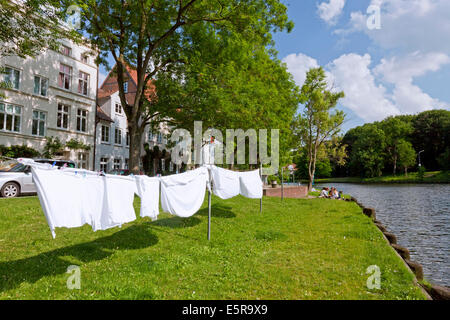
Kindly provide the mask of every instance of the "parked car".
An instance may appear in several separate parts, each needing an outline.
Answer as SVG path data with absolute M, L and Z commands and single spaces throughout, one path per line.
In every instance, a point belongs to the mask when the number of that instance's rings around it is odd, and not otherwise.
M 127 176 L 130 175 L 131 172 L 127 169 L 113 169 L 109 171 L 108 174 L 117 175 Z
M 36 187 L 33 181 L 30 167 L 14 160 L 8 160 L 0 164 L 0 194 L 2 197 L 9 198 L 16 197 L 23 194 L 37 193 Z M 58 167 L 63 167 L 65 163 L 67 167 L 75 168 L 76 166 L 73 161 L 63 160 L 39 159 L 35 159 L 36 162 L 54 164 Z

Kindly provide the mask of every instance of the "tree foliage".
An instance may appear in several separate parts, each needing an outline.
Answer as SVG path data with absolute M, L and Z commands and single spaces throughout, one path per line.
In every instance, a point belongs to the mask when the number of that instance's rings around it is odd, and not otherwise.
M 350 129 L 343 138 L 343 143 L 348 146 L 349 162 L 346 166 L 345 175 L 371 176 L 389 172 L 395 173 L 398 166 L 406 172 L 417 164 L 417 155 L 419 151 L 424 150 L 421 154 L 421 163 L 430 170 L 446 170 L 448 155 L 445 151 L 449 149 L 450 126 L 450 111 L 444 110 L 432 110 L 413 115 L 405 115 L 386 118 L 382 121 L 369 124 Z
M 68 0 L 60 2 L 67 6 L 74 3 L 81 7 L 82 13 L 82 32 L 86 33 L 100 51 L 100 61 L 106 64 L 108 56 L 112 56 L 116 64 L 115 72 L 117 77 L 121 102 L 128 120 L 130 140 L 130 169 L 137 172 L 139 164 L 141 136 L 146 126 L 159 121 L 176 120 L 177 109 L 181 110 L 184 116 L 197 120 L 210 120 L 211 110 L 215 110 L 216 116 L 222 123 L 230 112 L 223 106 L 243 102 L 236 97 L 243 96 L 241 85 L 252 76 L 237 64 L 242 60 L 247 62 L 254 58 L 254 54 L 268 55 L 263 49 L 272 45 L 271 32 L 292 29 L 292 24 L 287 18 L 285 5 L 278 0 L 250 0 L 246 1 L 234 0 L 209 1 L 191 0 L 138 0 L 134 1 L 114 0 Z M 262 81 L 259 88 L 247 94 L 248 104 L 238 105 L 239 111 L 233 118 L 241 118 L 238 122 L 249 124 L 242 119 L 256 119 L 264 116 L 264 109 L 250 117 L 256 107 L 254 103 L 262 101 L 251 98 L 249 94 L 267 93 L 261 91 Z M 137 73 L 137 88 L 134 101 L 127 101 L 123 88 L 125 80 L 124 75 L 127 65 L 133 66 Z M 234 51 L 227 55 L 219 49 L 226 49 L 231 45 Z M 156 83 L 156 95 L 152 93 L 148 88 Z M 262 76 L 269 77 L 270 69 Z M 232 74 L 233 70 L 238 70 L 233 78 Z M 273 106 L 263 105 L 268 110 Z M 264 84 L 271 83 L 270 78 Z M 166 103 L 159 103 L 160 99 Z
M 325 72 L 323 67 L 309 69 L 307 73 L 305 82 L 302 87 L 300 101 L 304 106 L 303 112 L 298 115 L 294 127 L 294 133 L 300 143 L 300 147 L 306 147 L 308 161 L 309 189 L 311 189 L 314 177 L 319 150 L 327 140 L 337 136 L 344 120 L 344 112 L 335 109 L 339 99 L 344 97 L 344 92 L 334 92 L 328 89 Z

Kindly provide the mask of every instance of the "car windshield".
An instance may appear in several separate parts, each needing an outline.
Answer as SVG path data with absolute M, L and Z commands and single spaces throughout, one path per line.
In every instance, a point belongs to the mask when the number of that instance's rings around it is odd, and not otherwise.
M 7 160 L 9 161 L 0 161 L 0 172 L 24 172 L 27 167 L 26 165 L 16 162 L 18 161 L 11 160 Z

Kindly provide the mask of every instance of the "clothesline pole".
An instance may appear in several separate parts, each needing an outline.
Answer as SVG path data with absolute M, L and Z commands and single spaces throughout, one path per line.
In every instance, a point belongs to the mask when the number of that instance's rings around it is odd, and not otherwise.
M 260 163 L 260 172 L 261 182 L 262 180 L 262 163 Z M 261 195 L 260 204 L 260 213 L 262 213 L 262 197 Z
M 208 235 L 207 237 L 209 242 L 211 235 L 211 190 L 210 188 L 208 191 Z M 210 170 L 208 170 L 209 180 L 209 187 L 211 188 L 211 174 Z
M 282 166 L 281 171 L 281 201 L 283 201 L 284 197 L 284 180 L 283 175 L 284 171 Z

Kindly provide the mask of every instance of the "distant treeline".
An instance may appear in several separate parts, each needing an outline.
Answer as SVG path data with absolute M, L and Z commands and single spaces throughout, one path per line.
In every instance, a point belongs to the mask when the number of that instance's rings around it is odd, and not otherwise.
M 346 146 L 346 165 L 339 165 L 330 157 L 318 160 L 315 178 L 352 176 L 357 177 L 376 177 L 385 174 L 404 174 L 410 171 L 417 171 L 419 162 L 419 151 L 421 166 L 428 171 L 449 170 L 450 158 L 450 111 L 444 110 L 432 110 L 413 115 L 392 116 L 380 121 L 365 124 L 351 129 L 342 137 L 341 144 Z M 297 157 L 296 161 L 298 169 L 297 176 L 306 177 L 304 157 Z

